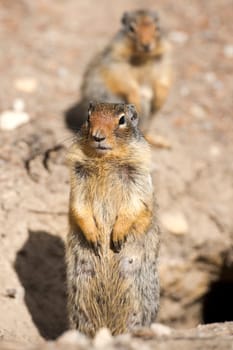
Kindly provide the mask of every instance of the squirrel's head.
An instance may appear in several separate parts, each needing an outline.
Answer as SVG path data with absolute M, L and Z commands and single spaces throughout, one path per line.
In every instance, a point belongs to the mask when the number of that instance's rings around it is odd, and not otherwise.
M 124 154 L 127 150 L 130 143 L 137 141 L 140 137 L 140 133 L 137 126 L 138 124 L 138 115 L 133 104 L 115 103 L 103 103 L 91 102 L 88 109 L 87 119 L 81 130 L 84 143 L 84 150 L 93 156 L 101 156 L 108 155 L 115 156 Z
M 156 51 L 159 44 L 160 39 L 160 35 L 159 18 L 157 13 L 149 10 L 135 10 L 137 11 L 125 12 L 122 17 L 122 23 L 124 27 L 125 32 L 132 42 L 136 51 L 140 54 L 148 54 L 148 55 L 152 54 Z

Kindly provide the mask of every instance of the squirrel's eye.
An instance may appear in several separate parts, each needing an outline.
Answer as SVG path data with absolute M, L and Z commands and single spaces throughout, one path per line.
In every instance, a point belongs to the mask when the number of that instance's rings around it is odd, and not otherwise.
M 126 122 L 125 115 L 122 115 L 119 120 L 119 125 L 124 125 Z

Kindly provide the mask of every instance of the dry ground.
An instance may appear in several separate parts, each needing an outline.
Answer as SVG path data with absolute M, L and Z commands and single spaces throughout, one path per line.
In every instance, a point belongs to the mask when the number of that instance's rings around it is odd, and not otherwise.
M 183 215 L 188 228 L 186 234 L 173 234 L 164 228 L 160 262 L 162 293 L 160 320 L 176 327 L 189 327 L 211 317 L 216 321 L 233 318 L 229 305 L 233 276 L 232 270 L 233 200 L 233 97 L 232 60 L 233 5 L 231 0 L 187 1 L 153 0 L 121 0 L 114 2 L 107 1 L 49 0 L 0 0 L 0 69 L 1 75 L 0 112 L 11 108 L 16 97 L 24 100 L 26 110 L 32 118 L 30 122 L 12 131 L 0 131 L 0 324 L 0 337 L 7 340 L 35 342 L 42 337 L 54 339 L 66 329 L 64 245 L 67 229 L 67 207 L 69 191 L 68 172 L 65 163 L 65 149 L 72 141 L 72 132 L 65 127 L 65 111 L 78 100 L 83 71 L 89 58 L 106 43 L 119 27 L 119 22 L 123 11 L 134 8 L 149 7 L 159 11 L 162 25 L 174 44 L 174 62 L 176 80 L 166 104 L 153 120 L 150 132 L 162 135 L 171 145 L 171 149 L 153 149 L 153 175 L 160 215 L 178 213 Z M 206 294 L 214 281 L 223 286 L 219 292 L 217 304 L 206 301 Z M 34 91 L 26 92 L 18 87 L 17 79 L 32 78 L 36 86 Z M 216 319 L 215 310 L 223 313 L 222 319 Z

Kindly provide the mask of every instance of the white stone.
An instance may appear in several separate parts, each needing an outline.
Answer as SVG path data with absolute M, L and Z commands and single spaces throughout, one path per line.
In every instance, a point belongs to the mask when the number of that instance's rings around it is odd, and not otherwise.
M 217 145 L 213 145 L 211 146 L 209 151 L 211 156 L 215 157 L 219 157 L 221 153 L 221 150 L 219 146 Z
M 204 119 L 206 115 L 206 113 L 204 109 L 200 106 L 196 104 L 195 104 L 193 105 L 192 105 L 190 110 L 192 115 L 199 119 Z
M 89 340 L 87 337 L 76 330 L 69 330 L 64 333 L 58 338 L 57 342 L 61 344 L 72 345 L 79 345 L 86 346 L 89 344 Z
M 113 338 L 109 329 L 107 328 L 101 328 L 96 334 L 94 339 L 93 342 L 93 343 L 95 347 L 101 349 L 106 347 L 112 343 L 113 339 Z
M 31 93 L 35 92 L 38 86 L 38 83 L 36 79 L 31 77 L 22 77 L 24 78 L 19 78 L 14 81 L 14 87 L 19 91 L 25 92 L 27 93 Z
M 216 75 L 215 73 L 210 71 L 211 72 L 206 72 L 204 76 L 205 80 L 209 83 L 214 83 L 217 79 Z
M 172 31 L 169 36 L 170 40 L 175 43 L 179 44 L 183 44 L 187 42 L 188 38 L 188 34 L 184 32 L 180 31 Z
M 233 45 L 225 45 L 223 50 L 224 54 L 225 57 L 228 58 L 233 58 Z
M 13 110 L 16 112 L 23 112 L 25 108 L 25 104 L 23 99 L 18 98 L 14 100 L 13 105 Z
M 152 329 L 153 333 L 155 333 L 156 336 L 168 336 L 172 333 L 172 329 L 169 327 L 160 323 L 155 323 L 151 324 L 150 328 Z
M 0 114 L 0 129 L 5 130 L 11 130 L 15 129 L 25 123 L 29 122 L 30 118 L 28 113 L 24 112 L 18 112 L 10 110 L 6 110 Z
M 161 215 L 161 222 L 165 229 L 166 229 L 171 233 L 178 235 L 182 235 L 187 233 L 188 231 L 188 224 L 186 219 L 182 212 L 167 212 Z

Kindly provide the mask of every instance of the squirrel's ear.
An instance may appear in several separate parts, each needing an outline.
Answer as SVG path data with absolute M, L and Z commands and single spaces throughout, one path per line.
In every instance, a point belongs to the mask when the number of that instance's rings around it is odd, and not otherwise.
M 89 103 L 88 111 L 93 109 L 94 105 L 94 103 L 95 102 L 91 101 Z
M 129 17 L 129 13 L 128 12 L 124 12 L 122 17 L 121 20 L 122 24 L 125 25 L 128 23 Z
M 151 11 L 152 18 L 153 18 L 155 22 L 159 22 L 159 14 L 157 12 L 153 11 L 152 13 Z
M 94 110 L 96 105 L 96 101 L 90 101 L 89 104 L 88 111 L 89 113 L 93 111 Z
M 135 128 L 138 124 L 138 114 L 134 105 L 133 104 L 129 104 L 128 107 L 129 116 L 131 121 L 131 123 Z
M 95 103 L 91 101 L 90 100 L 89 104 L 87 116 L 87 122 L 89 122 L 90 116 L 94 108 Z

